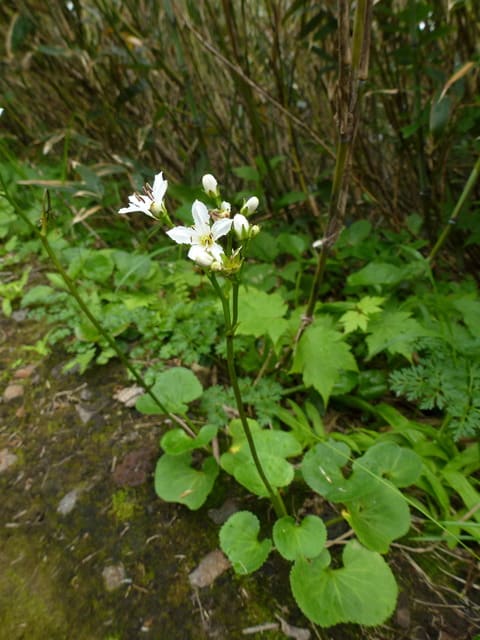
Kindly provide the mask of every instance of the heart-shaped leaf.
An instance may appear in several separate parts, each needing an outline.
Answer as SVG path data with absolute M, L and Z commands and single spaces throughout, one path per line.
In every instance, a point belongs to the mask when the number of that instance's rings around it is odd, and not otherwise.
M 210 443 L 216 435 L 218 431 L 218 427 L 213 425 L 204 425 L 194 439 L 190 436 L 182 429 L 172 429 L 166 432 L 161 441 L 161 446 L 165 452 L 170 455 L 178 455 L 204 446 Z
M 173 456 L 166 454 L 159 459 L 156 466 L 154 483 L 156 492 L 159 497 L 168 502 L 177 502 L 185 505 L 192 510 L 196 510 L 202 506 L 212 489 L 219 471 L 218 465 L 213 457 L 209 457 L 204 460 L 201 470 L 193 469 L 190 465 L 192 456 L 188 453 Z
M 275 522 L 273 529 L 273 538 L 276 548 L 283 557 L 288 560 L 295 560 L 298 558 L 312 558 L 319 555 L 325 544 L 327 536 L 326 528 L 323 522 L 319 517 L 312 515 L 307 515 L 298 525 L 293 517 L 287 516 L 281 518 Z
M 371 447 L 363 456 L 355 461 L 353 465 L 353 469 L 367 469 L 372 473 L 376 475 L 385 477 L 398 487 L 405 487 L 415 483 L 422 471 L 423 463 L 421 458 L 413 450 L 400 446 L 393 442 L 380 442 Z
M 304 457 L 301 466 L 301 470 L 306 483 L 315 491 L 329 500 L 343 502 L 349 497 L 347 492 L 348 480 L 343 476 L 342 469 L 350 460 L 350 449 L 345 443 L 328 440 L 327 442 L 318 444 L 307 452 Z
M 399 491 L 389 483 L 374 479 L 370 476 L 361 472 L 355 472 L 351 482 L 356 484 L 359 490 L 354 501 L 347 503 L 347 510 L 343 515 L 354 530 L 361 543 L 371 550 L 381 553 L 387 552 L 392 541 L 406 534 L 410 527 L 411 519 L 407 501 Z
M 231 562 L 234 570 L 237 574 L 244 575 L 255 571 L 262 566 L 269 554 L 272 547 L 272 543 L 270 539 L 258 540 L 258 535 L 260 528 L 260 524 L 258 518 L 252 513 L 248 511 L 241 511 L 232 515 L 222 527 L 220 531 L 220 546 Z
M 157 377 L 152 390 L 162 403 L 168 412 L 184 414 L 187 410 L 187 404 L 201 396 L 203 391 L 202 387 L 198 379 L 193 372 L 188 369 L 181 367 L 175 367 L 160 373 Z M 138 399 L 135 406 L 137 410 L 144 414 L 152 415 L 163 414 L 164 412 L 147 393 Z
M 394 611 L 398 590 L 394 577 L 389 567 L 379 554 L 365 549 L 356 541 L 349 541 L 343 551 L 343 568 L 333 570 L 329 568 L 330 554 L 325 550 L 313 560 L 297 559 L 290 573 L 290 581 L 293 594 L 300 608 L 309 619 L 323 627 L 349 622 L 365 625 L 377 625 L 383 623 Z

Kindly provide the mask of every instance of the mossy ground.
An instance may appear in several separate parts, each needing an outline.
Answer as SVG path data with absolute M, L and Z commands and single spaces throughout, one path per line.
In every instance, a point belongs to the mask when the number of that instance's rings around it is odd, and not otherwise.
M 23 396 L 0 404 L 0 450 L 7 449 L 18 457 L 15 463 L 0 474 L 1 508 L 0 551 L 0 640 L 133 640 L 140 638 L 159 640 L 233 639 L 249 637 L 274 639 L 287 637 L 278 628 L 245 636 L 242 629 L 277 621 L 277 615 L 300 627 L 309 628 L 313 637 L 334 640 L 357 638 L 384 640 L 406 638 L 471 640 L 478 631 L 479 612 L 461 608 L 462 597 L 447 599 L 448 610 L 410 564 L 402 562 L 404 593 L 412 617 L 407 627 L 396 620 L 378 630 L 342 625 L 331 630 L 314 629 L 301 615 L 288 592 L 288 566 L 273 556 L 257 574 L 240 579 L 227 571 L 210 586 L 196 591 L 189 584 L 188 575 L 205 555 L 218 546 L 218 527 L 207 517 L 208 506 L 219 507 L 229 492 L 228 484 L 220 488 L 207 507 L 197 512 L 160 501 L 154 493 L 151 474 L 147 474 L 145 482 L 137 486 L 119 485 L 111 470 L 131 451 L 141 451 L 154 462 L 160 436 L 166 427 L 159 418 L 141 416 L 133 409 L 126 408 L 113 398 L 115 390 L 128 384 L 122 368 L 114 363 L 93 369 L 84 376 L 62 373 L 62 354 L 42 360 L 30 376 L 14 381 L 24 387 Z M 0 360 L 2 392 L 22 367 L 35 361 L 35 355 L 21 346 L 33 343 L 45 329 L 31 323 L 2 319 Z M 102 575 L 104 567 L 123 563 L 126 579 L 117 590 L 107 592 Z M 74 508 L 67 514 L 57 512 L 61 499 L 75 489 L 77 493 Z M 432 607 L 413 606 L 416 597 L 432 603 Z

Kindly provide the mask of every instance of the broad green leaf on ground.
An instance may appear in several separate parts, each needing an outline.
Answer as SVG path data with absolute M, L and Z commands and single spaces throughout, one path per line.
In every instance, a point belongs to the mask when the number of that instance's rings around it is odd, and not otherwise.
M 197 436 L 193 438 L 186 433 L 183 429 L 179 428 L 171 429 L 165 433 L 161 440 L 161 446 L 165 452 L 170 455 L 178 455 L 204 446 L 210 443 L 216 435 L 218 431 L 218 426 L 210 425 L 204 425 L 200 430 Z
M 273 529 L 273 537 L 274 543 L 278 551 L 285 559 L 293 561 L 299 558 L 314 558 L 320 554 L 325 544 L 327 536 L 326 528 L 323 521 L 318 517 L 314 515 L 308 515 L 298 524 L 292 516 L 286 516 L 281 518 L 275 522 Z
M 283 431 L 267 429 L 260 429 L 255 421 L 249 420 L 253 438 L 264 472 L 273 487 L 281 487 L 289 485 L 292 481 L 294 476 L 294 467 L 286 458 L 301 454 L 301 446 L 293 435 Z M 229 431 L 233 441 L 228 451 L 221 456 L 220 461 L 222 468 L 251 492 L 262 497 L 268 497 L 268 492 L 258 472 L 253 460 L 248 443 L 239 420 L 233 420 L 230 426 Z
M 319 443 L 305 454 L 301 466 L 301 471 L 305 481 L 309 487 L 327 499 L 336 502 L 342 502 L 348 498 L 348 480 L 343 476 L 342 467 L 349 463 L 350 455 L 350 449 L 345 443 L 329 440 L 325 443 Z
M 422 472 L 423 462 L 419 455 L 410 449 L 400 446 L 393 442 L 380 442 L 369 448 L 365 454 L 353 462 L 353 470 L 367 470 L 377 476 L 384 477 L 392 482 L 396 487 L 405 487 L 414 484 Z
M 306 329 L 298 344 L 292 368 L 292 373 L 302 373 L 304 383 L 308 386 L 313 386 L 320 394 L 325 404 L 327 404 L 335 384 L 339 381 L 344 371 L 357 371 L 357 366 L 348 344 L 344 342 L 344 336 L 332 327 L 332 319 L 323 317 L 315 320 L 313 324 Z
M 421 337 L 429 335 L 429 331 L 421 326 L 419 322 L 411 317 L 411 313 L 404 311 L 384 311 L 380 314 L 377 314 L 369 320 L 368 329 L 369 334 L 366 340 L 368 348 L 368 358 L 369 360 L 382 351 L 387 351 L 391 354 L 400 354 L 411 361 L 416 341 Z
M 191 465 L 191 453 L 173 456 L 166 454 L 162 455 L 156 465 L 154 481 L 155 491 L 160 498 L 168 502 L 175 502 L 185 504 L 190 510 L 196 510 L 202 506 L 212 489 L 219 471 L 218 465 L 213 457 L 209 457 L 204 460 L 201 470 L 193 469 Z
M 168 412 L 184 414 L 188 408 L 187 404 L 197 399 L 202 395 L 203 389 L 198 379 L 193 372 L 188 369 L 181 367 L 175 367 L 159 373 L 152 390 L 162 403 Z M 151 397 L 146 393 L 136 401 L 136 409 L 142 413 L 155 415 L 164 413 Z
M 239 293 L 239 317 L 237 331 L 238 334 L 247 335 L 258 337 L 268 335 L 275 344 L 288 327 L 288 322 L 284 317 L 287 310 L 287 306 L 280 293 L 267 293 L 254 287 L 250 287 L 246 288 L 242 287 Z
M 330 555 L 326 550 L 313 560 L 298 559 L 292 568 L 290 578 L 292 592 L 300 608 L 307 617 L 315 623 L 323 627 L 327 627 L 342 623 L 353 623 L 370 626 L 382 624 L 394 611 L 398 592 L 398 588 L 390 568 L 379 554 L 365 549 L 356 541 L 351 541 L 346 544 L 343 554 L 343 569 L 329 569 Z
M 411 522 L 410 513 L 407 501 L 399 491 L 386 481 L 376 480 L 370 475 L 363 472 L 355 471 L 348 483 L 359 487 L 354 500 L 346 503 L 347 509 L 343 514 L 362 544 L 369 549 L 386 554 L 392 541 L 406 534 L 410 527 Z
M 267 558 L 272 548 L 272 543 L 270 539 L 258 540 L 260 525 L 258 518 L 252 513 L 248 511 L 241 511 L 232 515 L 225 523 L 220 530 L 220 547 L 232 564 L 233 569 L 237 574 L 244 575 L 255 571 L 261 567 Z
M 353 287 L 379 285 L 393 285 L 398 283 L 402 280 L 403 272 L 402 268 L 389 263 L 371 262 L 358 271 L 347 277 L 347 284 Z

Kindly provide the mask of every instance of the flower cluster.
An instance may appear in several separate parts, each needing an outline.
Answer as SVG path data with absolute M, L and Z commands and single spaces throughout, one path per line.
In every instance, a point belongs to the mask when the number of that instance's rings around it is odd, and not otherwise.
M 247 217 L 255 212 L 259 205 L 259 201 L 256 196 L 252 196 L 245 202 L 240 211 L 231 218 L 231 203 L 221 200 L 217 181 L 213 175 L 207 173 L 202 179 L 203 189 L 208 197 L 216 201 L 217 207 L 210 210 L 201 200 L 195 200 L 192 206 L 192 215 L 194 224 L 190 227 L 178 226 L 172 228 L 165 233 L 178 244 L 190 245 L 188 257 L 203 267 L 218 271 L 226 269 L 228 261 L 230 269 L 237 263 L 239 250 L 233 252 L 227 259 L 223 246 L 216 241 L 233 231 L 240 242 L 245 241 L 257 234 L 259 230 L 258 226 L 250 224 Z M 163 220 L 171 224 L 164 202 L 168 183 L 161 172 L 155 176 L 153 187 L 147 184 L 144 188 L 142 194 L 135 193 L 129 196 L 129 205 L 119 210 L 121 214 L 136 212 L 141 212 L 158 220 Z

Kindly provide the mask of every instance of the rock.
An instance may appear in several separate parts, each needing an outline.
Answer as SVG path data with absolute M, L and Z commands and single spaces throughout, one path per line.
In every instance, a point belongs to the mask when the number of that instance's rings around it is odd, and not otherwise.
M 13 377 L 16 379 L 25 379 L 30 377 L 37 367 L 37 364 L 31 364 L 20 368 L 15 371 Z
M 66 494 L 61 500 L 57 508 L 57 512 L 62 515 L 66 515 L 70 513 L 74 508 L 78 498 L 82 490 L 80 488 L 76 488 Z
M 18 460 L 18 456 L 8 450 L 10 449 L 2 449 L 0 452 L 0 473 L 7 470 L 7 469 L 15 464 Z
M 154 457 L 155 453 L 152 449 L 142 448 L 141 449 L 130 451 L 115 468 L 113 475 L 114 482 L 119 486 L 123 487 L 127 486 L 132 487 L 142 485 L 147 479 L 149 474 L 153 471 L 154 463 Z
M 134 407 L 138 398 L 145 393 L 144 389 L 137 385 L 131 385 L 133 386 L 121 388 L 113 394 L 113 398 L 117 400 L 129 408 Z
M 208 586 L 213 583 L 215 579 L 228 569 L 230 568 L 230 563 L 223 553 L 218 548 L 205 556 L 201 561 L 196 569 L 189 574 L 189 580 L 192 587 L 202 588 Z
M 124 584 L 126 580 L 126 576 L 125 569 L 123 563 L 120 563 L 116 565 L 110 565 L 105 567 L 102 572 L 102 576 L 104 581 L 105 589 L 110 592 L 118 589 Z
M 24 393 L 24 386 L 17 384 L 9 384 L 6 388 L 3 394 L 3 400 L 6 402 L 22 397 Z

